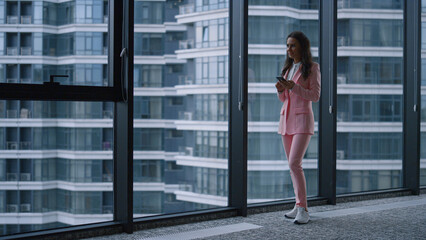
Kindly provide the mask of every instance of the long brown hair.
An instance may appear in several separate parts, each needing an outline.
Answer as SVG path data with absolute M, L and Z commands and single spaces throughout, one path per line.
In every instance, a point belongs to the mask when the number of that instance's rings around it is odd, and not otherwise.
M 286 40 L 289 38 L 295 38 L 299 43 L 301 47 L 301 56 L 302 70 L 301 68 L 303 79 L 307 79 L 310 73 L 310 69 L 313 64 L 311 51 L 310 48 L 311 48 L 309 39 L 306 36 L 303 32 L 298 31 L 294 31 L 287 36 Z M 293 63 L 293 59 L 289 58 L 288 54 L 286 54 L 286 58 L 282 71 L 282 76 L 284 76 L 287 70 L 290 69 Z

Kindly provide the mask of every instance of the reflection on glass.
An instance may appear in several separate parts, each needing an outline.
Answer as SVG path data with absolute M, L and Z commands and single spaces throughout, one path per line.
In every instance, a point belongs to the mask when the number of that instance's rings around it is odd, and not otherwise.
M 141 217 L 227 206 L 228 186 L 228 63 L 228 45 L 229 37 L 228 0 L 204 1 L 135 1 L 135 30 L 134 89 L 135 93 L 134 110 L 134 217 Z
M 50 75 L 68 75 L 68 78 L 57 78 L 54 80 L 64 85 L 75 85 L 108 86 L 106 66 L 108 50 L 108 35 L 107 31 L 108 13 L 108 1 L 101 0 L 79 1 L 75 0 L 58 2 L 46 1 L 10 1 L 0 0 L 0 12 L 4 13 L 0 17 L 0 23 L 3 27 L 0 32 L 0 57 L 3 61 L 0 65 L 0 83 L 41 84 L 49 80 Z M 26 31 L 20 31 L 23 26 Z
M 420 185 L 426 186 L 426 63 L 425 59 L 422 54 L 421 64 L 421 125 L 420 158 Z M 422 53 L 426 48 L 426 22 L 422 17 L 421 30 L 421 45 Z M 422 0 L 422 15 L 426 13 L 426 1 Z
M 318 29 L 319 25 L 318 17 L 319 1 L 287 1 L 249 0 L 248 32 L 249 51 L 248 62 L 248 122 L 248 203 L 266 202 L 294 197 L 294 193 L 288 164 L 283 147 L 281 136 L 277 134 L 278 128 L 279 114 L 282 103 L 277 97 L 275 86 L 276 78 L 281 72 L 286 56 L 286 38 L 292 32 L 297 30 L 304 32 L 311 42 L 311 50 L 315 63 L 318 58 L 319 33 Z M 303 159 L 303 167 L 306 180 L 308 196 L 318 195 L 317 179 L 318 137 L 317 127 L 315 128 L 315 133 L 312 137 L 307 151 Z M 318 117 L 318 103 L 313 103 L 314 115 L 317 126 Z M 294 17 L 293 12 L 301 13 Z M 276 15 L 277 8 L 281 14 Z
M 113 196 L 112 192 L 113 166 L 112 154 L 113 142 L 112 118 L 113 104 L 105 102 L 62 102 L 40 101 L 18 101 L 0 100 L 0 216 L 7 224 L 0 225 L 0 234 L 2 235 L 91 223 L 109 221 L 113 220 Z
M 402 155 L 403 137 L 402 133 L 403 109 L 402 84 L 403 80 L 403 2 L 398 0 L 380 1 L 358 0 L 338 0 L 337 41 L 338 45 L 337 72 L 337 150 L 336 154 L 337 162 L 337 194 L 397 188 L 402 186 Z M 363 13 L 356 17 L 344 17 L 354 11 L 358 11 L 362 9 Z

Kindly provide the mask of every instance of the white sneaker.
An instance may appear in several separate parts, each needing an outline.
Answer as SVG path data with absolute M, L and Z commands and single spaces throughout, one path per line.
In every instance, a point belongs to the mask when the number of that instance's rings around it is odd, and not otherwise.
M 285 214 L 286 219 L 287 218 L 294 219 L 296 217 L 297 213 L 297 206 L 295 205 L 293 209 L 289 212 Z
M 297 207 L 297 214 L 295 218 L 294 223 L 299 224 L 304 224 L 308 223 L 310 219 L 309 214 L 305 209 L 304 207 Z

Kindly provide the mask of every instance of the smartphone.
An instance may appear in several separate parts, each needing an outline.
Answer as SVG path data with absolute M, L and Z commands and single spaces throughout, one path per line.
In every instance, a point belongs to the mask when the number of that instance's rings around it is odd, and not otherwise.
M 278 76 L 276 77 L 278 81 L 279 80 L 281 82 L 283 82 L 287 80 L 285 79 L 281 76 Z

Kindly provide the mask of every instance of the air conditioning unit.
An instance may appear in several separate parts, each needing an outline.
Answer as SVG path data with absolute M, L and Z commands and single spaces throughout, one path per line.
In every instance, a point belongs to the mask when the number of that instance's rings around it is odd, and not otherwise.
M 337 83 L 340 84 L 346 84 L 347 80 L 346 76 L 344 75 L 338 75 L 337 78 Z
M 186 147 L 185 150 L 185 155 L 193 156 L 193 147 Z
M 7 178 L 7 181 L 18 181 L 17 174 L 15 173 L 8 173 L 6 174 Z
M 23 181 L 31 181 L 31 173 L 21 173 L 20 176 L 20 180 Z
M 192 120 L 192 112 L 184 112 L 184 120 Z
M 18 205 L 16 204 L 7 204 L 7 212 L 18 212 Z
M 345 158 L 344 154 L 345 156 L 345 151 L 343 150 L 337 150 L 336 153 L 336 159 L 339 159 L 340 160 Z
M 30 212 L 31 210 L 31 204 L 27 203 L 28 204 L 21 204 L 20 207 L 20 212 Z
M 113 180 L 113 175 L 111 174 L 103 174 L 103 182 L 112 182 Z
M 29 110 L 25 108 L 22 108 L 20 112 L 20 118 L 29 118 Z
M 7 149 L 10 150 L 17 150 L 18 148 L 18 143 L 16 142 L 7 142 Z

